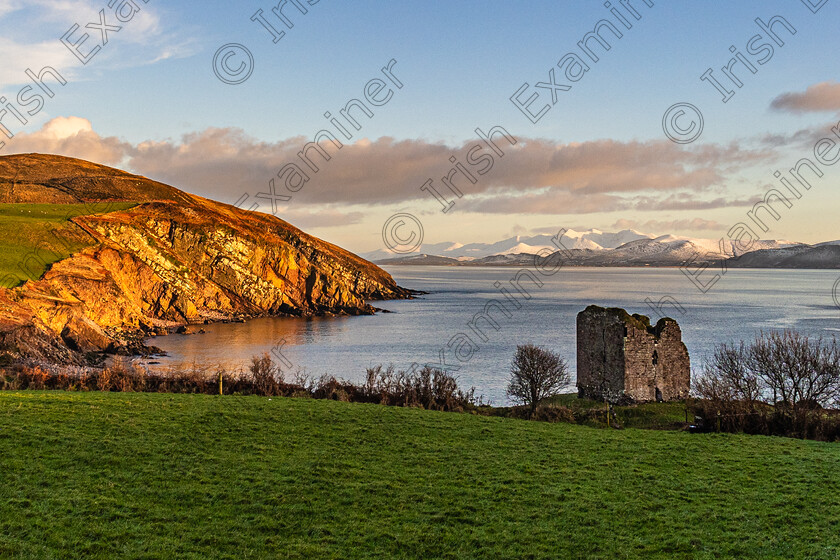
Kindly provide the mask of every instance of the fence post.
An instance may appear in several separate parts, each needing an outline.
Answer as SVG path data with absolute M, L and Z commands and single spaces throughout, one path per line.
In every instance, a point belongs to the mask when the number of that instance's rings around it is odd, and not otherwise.
M 219 395 L 223 395 L 223 373 L 221 370 L 219 373 Z
M 721 416 L 719 411 L 717 411 L 717 432 L 721 432 Z

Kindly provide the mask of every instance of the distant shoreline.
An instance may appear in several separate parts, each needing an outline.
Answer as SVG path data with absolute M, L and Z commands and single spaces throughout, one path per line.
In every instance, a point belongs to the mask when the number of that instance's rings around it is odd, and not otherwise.
M 520 268 L 525 264 L 521 261 L 508 263 L 474 264 L 469 261 L 454 263 L 423 263 L 401 262 L 387 262 L 379 261 L 373 263 L 379 266 L 405 266 L 428 267 L 443 267 L 502 268 Z M 586 264 L 564 264 L 563 268 L 627 269 L 633 268 L 642 269 L 680 269 L 685 265 L 677 264 L 661 265 L 652 264 L 648 265 L 630 264 L 625 265 L 615 264 L 608 265 Z M 812 267 L 758 266 L 734 266 L 730 267 L 745 270 L 812 270 L 816 271 L 827 270 L 840 270 L 840 262 L 834 267 L 822 267 L 818 268 Z

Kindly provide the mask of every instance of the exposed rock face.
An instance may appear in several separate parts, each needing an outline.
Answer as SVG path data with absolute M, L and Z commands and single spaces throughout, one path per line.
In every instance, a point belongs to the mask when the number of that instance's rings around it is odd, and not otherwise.
M 687 349 L 681 339 L 681 329 L 675 320 L 665 317 L 652 327 L 647 316 L 629 315 L 624 309 L 590 306 L 577 315 L 577 384 L 580 396 L 614 402 L 622 400 L 643 401 L 684 399 L 688 396 L 690 385 L 690 363 Z
M 308 235 L 274 216 L 245 211 L 189 194 L 148 179 L 90 163 L 56 156 L 29 155 L 0 157 L 0 202 L 93 203 L 99 213 L 107 209 L 107 201 L 137 201 L 138 205 L 129 210 L 74 218 L 73 222 L 91 238 L 90 247 L 53 265 L 42 278 L 11 290 L 0 289 L 0 352 L 39 360 L 82 363 L 84 353 L 95 351 L 135 351 L 143 335 L 156 328 L 258 315 L 371 314 L 374 310 L 366 301 L 410 297 L 410 292 L 397 286 L 389 274 L 378 267 L 338 247 Z

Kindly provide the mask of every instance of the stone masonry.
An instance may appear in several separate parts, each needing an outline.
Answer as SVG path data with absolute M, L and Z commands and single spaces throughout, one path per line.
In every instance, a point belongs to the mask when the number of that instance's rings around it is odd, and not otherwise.
M 577 315 L 577 384 L 579 396 L 600 400 L 605 398 L 611 402 L 628 401 L 667 401 L 683 399 L 688 396 L 690 385 L 690 362 L 687 349 L 681 339 L 681 329 L 675 320 L 668 318 L 661 319 L 652 327 L 648 317 L 636 314 L 632 316 L 620 308 L 604 308 L 592 305 Z

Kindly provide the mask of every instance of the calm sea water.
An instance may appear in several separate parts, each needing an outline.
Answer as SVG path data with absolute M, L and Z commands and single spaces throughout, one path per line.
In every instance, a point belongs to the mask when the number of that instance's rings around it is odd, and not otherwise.
M 157 337 L 148 341 L 170 354 L 160 359 L 161 367 L 195 362 L 224 365 L 232 369 L 244 368 L 251 357 L 282 345 L 282 354 L 297 367 L 315 376 L 325 373 L 357 381 L 363 379 L 365 368 L 381 364 L 406 369 L 414 362 L 439 364 L 442 347 L 446 363 L 458 367 L 451 370 L 463 387 L 476 387 L 477 393 L 497 404 L 505 403 L 504 391 L 510 362 L 517 344 L 532 343 L 552 348 L 575 367 L 575 315 L 589 304 L 623 307 L 632 313 L 648 314 L 654 323 L 659 317 L 644 301 L 658 302 L 664 295 L 676 299 L 685 311 L 667 305 L 664 313 L 678 320 L 695 369 L 718 342 L 753 338 L 759 331 L 791 327 L 812 335 L 833 336 L 840 328 L 840 311 L 834 305 L 831 292 L 838 271 L 784 270 L 731 270 L 706 294 L 701 293 L 678 269 L 602 268 L 568 268 L 549 277 L 541 276 L 542 288 L 524 279 L 521 284 L 531 297 L 528 301 L 508 283 L 518 271 L 515 268 L 389 267 L 389 271 L 401 286 L 429 292 L 415 300 L 375 302 L 378 307 L 392 311 L 371 316 L 303 319 L 280 318 L 258 319 L 246 323 L 208 325 L 205 334 Z M 488 341 L 482 341 L 467 325 L 490 299 L 506 301 L 496 286 L 499 281 L 522 305 L 508 317 L 494 311 L 499 331 L 482 322 Z M 478 347 L 468 361 L 460 361 L 446 345 L 458 333 L 467 334 Z

